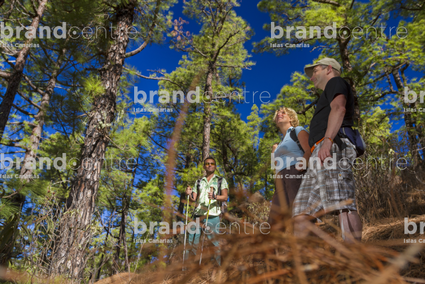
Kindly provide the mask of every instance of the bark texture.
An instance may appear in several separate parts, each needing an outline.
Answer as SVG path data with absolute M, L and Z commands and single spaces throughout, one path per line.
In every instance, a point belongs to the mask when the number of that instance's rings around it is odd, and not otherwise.
M 117 7 L 116 20 L 116 27 L 113 34 L 113 42 L 108 49 L 106 63 L 99 71 L 102 84 L 105 90 L 103 95 L 96 97 L 85 133 L 84 143 L 80 159 L 80 167 L 73 182 L 66 205 L 67 211 L 62 218 L 60 228 L 60 235 L 57 242 L 57 247 L 51 265 L 52 274 L 61 274 L 70 277 L 75 281 L 82 279 L 87 260 L 87 250 L 92 236 L 90 227 L 99 185 L 99 180 L 105 152 L 109 142 L 109 131 L 116 114 L 116 96 L 125 58 L 125 53 L 129 40 L 129 30 L 132 26 L 136 1 L 130 0 Z
M 211 122 L 212 115 L 211 110 L 211 99 L 213 95 L 212 83 L 214 71 L 214 68 L 211 64 L 206 75 L 205 94 L 209 95 L 211 97 L 206 101 L 204 103 L 204 110 L 203 133 L 202 156 L 202 161 L 203 161 L 209 156 L 210 150 L 210 144 Z

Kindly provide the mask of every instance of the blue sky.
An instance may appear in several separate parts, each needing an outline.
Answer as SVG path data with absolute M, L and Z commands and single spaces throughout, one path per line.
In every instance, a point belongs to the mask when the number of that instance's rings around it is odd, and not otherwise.
M 293 49 L 290 54 L 278 57 L 270 53 L 256 54 L 252 52 L 253 46 L 253 42 L 258 42 L 270 34 L 270 32 L 263 30 L 262 25 L 270 21 L 269 15 L 265 13 L 261 13 L 257 8 L 257 1 L 243 1 L 240 7 L 235 8 L 236 13 L 248 22 L 255 33 L 251 39 L 245 43 L 245 47 L 252 56 L 250 60 L 256 63 L 250 70 L 243 70 L 242 81 L 245 82 L 247 94 L 246 99 L 248 103 L 238 104 L 237 109 L 241 114 L 242 119 L 246 120 L 246 117 L 250 114 L 253 101 L 252 94 L 256 92 L 254 101 L 260 109 L 261 102 L 258 95 L 263 92 L 263 98 L 266 98 L 266 92 L 270 93 L 270 99 L 263 99 L 263 102 L 274 101 L 284 85 L 290 83 L 291 74 L 296 71 L 303 72 L 303 67 L 311 62 L 320 55 L 320 51 L 311 51 L 311 48 L 307 48 Z M 169 48 L 167 43 L 160 45 L 155 44 L 149 46 L 143 51 L 137 55 L 127 60 L 126 63 L 136 67 L 143 75 L 149 75 L 148 69 L 153 70 L 164 69 L 169 73 L 175 70 L 178 66 L 178 62 L 185 53 L 176 51 Z M 189 19 L 181 13 L 183 4 L 181 2 L 173 7 L 174 18 L 181 17 L 189 22 L 184 28 L 195 34 L 199 33 L 200 26 L 193 19 Z M 155 81 L 141 79 L 137 85 L 139 90 L 156 90 L 159 84 Z
M 258 96 L 262 92 L 270 94 L 270 99 L 264 99 L 263 102 L 271 102 L 275 100 L 281 89 L 286 84 L 290 84 L 291 74 L 297 71 L 302 72 L 305 65 L 310 64 L 320 56 L 320 49 L 313 50 L 313 45 L 308 48 L 292 48 L 288 54 L 280 56 L 268 53 L 258 54 L 252 52 L 254 42 L 258 42 L 270 35 L 270 30 L 263 30 L 263 25 L 270 22 L 269 14 L 260 12 L 257 8 L 258 1 L 246 0 L 241 2 L 241 6 L 234 9 L 236 13 L 249 23 L 255 34 L 251 39 L 245 43 L 245 47 L 252 56 L 250 60 L 256 63 L 250 70 L 243 70 L 242 80 L 245 84 L 247 93 L 246 103 L 237 104 L 236 108 L 241 115 L 242 119 L 246 120 L 247 116 L 250 114 L 253 101 L 260 109 L 262 103 Z M 178 66 L 178 62 L 185 53 L 176 51 L 169 48 L 167 41 L 162 45 L 153 44 L 149 46 L 143 51 L 134 57 L 127 59 L 126 63 L 136 67 L 143 75 L 149 75 L 148 69 L 152 70 L 165 69 L 167 73 L 174 71 Z M 172 9 L 175 19 L 181 17 L 189 22 L 189 24 L 184 24 L 184 28 L 192 33 L 198 34 L 200 27 L 194 19 L 189 19 L 182 13 L 183 1 L 179 1 Z M 158 90 L 158 82 L 150 80 L 141 79 L 137 84 L 139 90 Z M 387 23 L 388 27 L 396 27 L 400 19 L 392 17 Z M 392 121 L 393 124 L 392 131 L 396 130 L 404 124 L 403 121 Z M 251 96 L 257 91 L 254 102 Z M 390 28 L 386 28 L 385 33 L 388 34 Z M 129 95 L 133 96 L 132 89 Z M 412 73 L 407 74 L 418 76 Z M 383 106 L 384 109 L 390 106 Z M 136 116 L 142 116 L 141 113 Z
M 320 50 L 312 50 L 313 46 L 309 48 L 299 48 L 291 49 L 288 54 L 278 57 L 276 55 L 268 53 L 258 54 L 252 52 L 254 42 L 258 42 L 264 38 L 270 35 L 270 30 L 263 30 L 263 25 L 270 22 L 269 14 L 260 12 L 257 8 L 258 1 L 248 0 L 243 0 L 240 7 L 235 8 L 236 13 L 248 22 L 255 33 L 251 40 L 245 43 L 245 47 L 252 56 L 250 60 L 256 63 L 250 70 L 243 70 L 242 81 L 246 84 L 247 98 L 247 103 L 241 103 L 236 106 L 237 110 L 241 115 L 242 119 L 246 120 L 247 116 L 250 114 L 253 102 L 252 97 L 253 92 L 258 92 L 254 101 L 260 109 L 262 103 L 257 96 L 260 92 L 268 92 L 270 95 L 270 102 L 274 101 L 282 88 L 286 84 L 290 84 L 291 74 L 297 71 L 302 73 L 304 65 L 312 63 L 320 54 Z M 142 52 L 133 57 L 127 59 L 125 63 L 134 66 L 142 75 L 149 75 L 148 70 L 152 70 L 165 69 L 167 73 L 174 71 L 178 66 L 178 62 L 185 53 L 174 50 L 169 48 L 168 40 L 162 45 L 155 44 L 147 46 Z M 183 2 L 180 0 L 179 3 L 172 8 L 174 14 L 173 18 L 177 19 L 181 17 L 190 23 L 183 26 L 192 33 L 199 34 L 200 26 L 194 19 L 189 19 L 182 14 Z M 137 83 L 138 90 L 158 90 L 158 81 L 142 79 Z M 397 122 L 393 120 L 392 132 L 404 124 L 402 120 Z M 388 26 L 397 26 L 399 19 L 392 19 L 387 22 Z M 45 127 L 44 131 L 46 131 L 51 134 L 55 131 L 50 127 Z M 418 73 L 417 75 L 410 71 L 409 77 L 423 75 Z M 131 87 L 130 93 L 130 97 L 133 98 L 133 91 Z M 129 46 L 128 51 L 132 50 L 135 46 Z M 140 117 L 145 114 L 136 114 Z M 16 100 L 20 100 L 18 95 Z

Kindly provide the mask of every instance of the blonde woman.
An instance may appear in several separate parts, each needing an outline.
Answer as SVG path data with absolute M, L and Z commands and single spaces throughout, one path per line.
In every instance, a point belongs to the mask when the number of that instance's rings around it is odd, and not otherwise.
M 272 199 L 272 205 L 269 217 L 269 223 L 273 225 L 279 221 L 281 213 L 286 209 L 291 207 L 303 178 L 311 154 L 308 141 L 309 137 L 309 133 L 304 128 L 299 125 L 297 114 L 292 108 L 283 107 L 275 112 L 273 120 L 275 124 L 283 136 L 282 142 L 273 145 L 272 153 L 274 154 L 274 163 L 276 171 L 275 182 L 275 186 L 276 190 Z M 304 160 L 300 161 L 301 156 Z

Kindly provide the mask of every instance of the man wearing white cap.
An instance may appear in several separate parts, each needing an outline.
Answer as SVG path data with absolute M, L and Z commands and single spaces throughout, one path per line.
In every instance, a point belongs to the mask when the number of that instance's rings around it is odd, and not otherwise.
M 304 69 L 316 88 L 323 90 L 316 106 L 315 112 L 310 124 L 309 144 L 311 148 L 311 160 L 320 159 L 321 164 L 310 164 L 306 176 L 301 185 L 293 204 L 293 214 L 295 222 L 295 234 L 299 236 L 306 236 L 308 232 L 304 222 L 316 218 L 319 212 L 338 214 L 342 232 L 342 236 L 345 241 L 351 242 L 355 239 L 361 241 L 362 224 L 356 208 L 354 178 L 351 168 L 356 155 L 355 147 L 349 139 L 340 137 L 338 133 L 342 127 L 350 128 L 353 126 L 354 98 L 350 87 L 346 81 L 340 77 L 341 71 L 341 65 L 333 58 L 324 58 L 311 65 L 307 65 Z M 353 202 L 344 202 L 349 200 Z

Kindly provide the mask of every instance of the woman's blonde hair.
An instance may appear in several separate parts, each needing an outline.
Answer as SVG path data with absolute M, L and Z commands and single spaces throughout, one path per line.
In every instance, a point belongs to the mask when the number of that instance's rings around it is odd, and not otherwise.
M 290 122 L 291 126 L 296 127 L 299 125 L 299 122 L 297 114 L 293 109 L 285 107 L 281 107 L 280 109 L 276 110 L 273 119 L 273 120 L 276 124 L 276 117 L 279 111 L 283 111 L 289 116 L 290 120 Z

